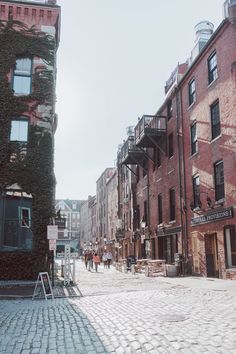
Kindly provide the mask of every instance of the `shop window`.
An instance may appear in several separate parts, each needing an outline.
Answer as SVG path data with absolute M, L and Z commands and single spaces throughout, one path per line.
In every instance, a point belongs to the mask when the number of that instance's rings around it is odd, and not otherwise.
M 219 101 L 216 101 L 215 103 L 211 105 L 210 109 L 211 119 L 211 120 L 212 138 L 213 139 L 220 135 L 221 132 L 220 119 Z
M 227 268 L 234 267 L 236 267 L 236 237 L 235 226 L 230 226 L 232 227 L 225 228 L 225 244 L 226 260 L 226 264 Z
M 215 80 L 218 76 L 217 67 L 217 59 L 216 52 L 215 52 L 211 54 L 211 55 L 208 59 L 208 82 L 209 84 Z
M 196 94 L 195 83 L 195 79 L 192 79 L 189 84 L 188 86 L 189 100 L 189 106 L 193 104 L 196 100 Z
M 16 60 L 16 62 L 15 69 L 13 73 L 13 88 L 15 95 L 28 95 L 31 93 L 31 89 L 32 69 L 32 59 L 28 58 L 20 58 Z
M 225 197 L 224 178 L 224 168 L 223 161 L 218 161 L 214 166 L 214 171 L 215 189 L 215 200 L 218 201 L 224 198 Z
M 191 153 L 192 155 L 196 153 L 198 151 L 198 147 L 197 132 L 197 123 L 195 122 L 196 123 L 192 124 L 191 129 Z

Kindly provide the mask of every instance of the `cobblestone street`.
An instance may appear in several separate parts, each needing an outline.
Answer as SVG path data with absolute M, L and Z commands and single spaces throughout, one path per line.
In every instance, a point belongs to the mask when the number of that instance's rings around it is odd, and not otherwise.
M 82 297 L 51 300 L 9 300 L 0 301 L 0 353 L 28 354 L 32 353 L 79 353 L 83 354 L 102 353 L 187 353 L 236 353 L 236 282 L 213 279 L 187 278 L 148 278 L 141 274 L 136 275 L 120 273 L 113 268 L 105 270 L 101 265 L 98 273 L 87 271 L 82 263 L 77 261 L 77 275 L 79 287 L 84 296 Z

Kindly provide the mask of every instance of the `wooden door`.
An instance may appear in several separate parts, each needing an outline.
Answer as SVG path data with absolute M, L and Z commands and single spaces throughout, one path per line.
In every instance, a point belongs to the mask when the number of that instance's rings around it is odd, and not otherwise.
M 216 234 L 209 234 L 205 235 L 205 249 L 206 261 L 207 277 L 218 277 L 218 262 L 217 247 L 217 243 Z

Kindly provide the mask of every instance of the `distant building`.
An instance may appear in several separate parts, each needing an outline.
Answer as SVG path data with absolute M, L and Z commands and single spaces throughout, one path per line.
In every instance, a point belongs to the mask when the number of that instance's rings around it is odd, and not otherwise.
M 57 244 L 63 244 L 62 240 L 71 240 L 74 248 L 79 249 L 80 247 L 80 243 L 81 227 L 80 223 L 81 217 L 81 209 L 84 202 L 83 200 L 58 199 L 60 200 L 56 200 L 55 208 L 57 213 L 60 209 L 60 215 L 62 220 L 66 222 L 64 223 L 65 229 L 59 227 L 59 238 Z
M 114 168 L 106 168 L 99 178 L 96 183 L 96 207 L 97 219 L 96 217 L 97 223 L 97 237 L 101 248 L 105 247 L 105 240 L 107 239 L 108 233 L 107 235 L 108 229 L 108 210 L 107 187 L 107 183 L 110 178 L 113 174 L 114 172 Z

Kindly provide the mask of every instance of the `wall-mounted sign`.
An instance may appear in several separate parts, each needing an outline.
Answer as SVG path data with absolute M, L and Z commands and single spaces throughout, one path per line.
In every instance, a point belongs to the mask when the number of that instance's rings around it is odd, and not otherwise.
M 52 251 L 56 251 L 56 240 L 52 239 L 50 239 L 49 242 L 49 250 Z
M 225 219 L 234 217 L 233 216 L 233 208 L 231 207 L 232 208 L 228 208 L 218 211 L 217 211 L 191 219 L 191 224 L 192 226 L 200 224 L 202 224 Z
M 54 240 L 58 239 L 58 226 L 56 225 L 48 225 L 47 228 L 47 238 L 48 240 L 52 239 L 50 240 L 54 239 Z

